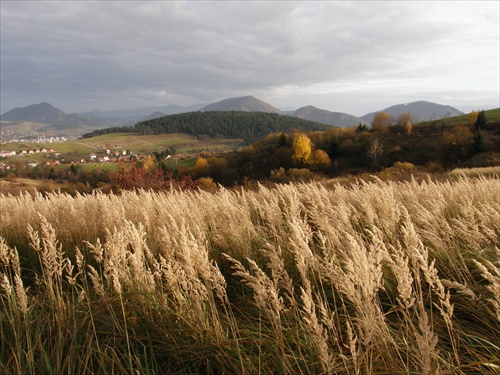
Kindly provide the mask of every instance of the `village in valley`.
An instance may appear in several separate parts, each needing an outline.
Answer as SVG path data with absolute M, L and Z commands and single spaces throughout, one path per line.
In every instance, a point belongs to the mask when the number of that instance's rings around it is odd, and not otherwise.
M 114 150 L 101 148 L 97 148 L 95 152 L 92 152 L 80 158 L 73 158 L 67 159 L 61 152 L 57 152 L 53 147 L 38 147 L 40 144 L 33 144 L 34 147 L 30 147 L 28 143 L 23 143 L 22 146 L 18 146 L 19 150 L 11 149 L 0 149 L 0 171 L 12 171 L 21 168 L 33 168 L 42 165 L 58 166 L 62 164 L 106 163 L 118 163 L 129 162 L 133 159 L 135 161 L 144 159 L 146 155 L 137 156 L 134 152 L 127 150 Z M 38 155 L 48 158 L 46 160 L 41 159 L 32 160 L 28 157 Z M 4 143 L 1 148 L 5 147 Z

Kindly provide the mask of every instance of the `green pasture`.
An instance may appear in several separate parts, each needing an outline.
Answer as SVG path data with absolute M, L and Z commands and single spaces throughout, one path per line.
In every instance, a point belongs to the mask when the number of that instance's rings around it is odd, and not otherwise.
M 430 121 L 426 121 L 416 124 L 416 126 L 441 125 L 445 125 L 451 126 L 465 124 L 469 124 L 470 122 L 469 116 L 470 112 L 462 115 L 436 120 Z M 495 123 L 500 121 L 500 107 L 495 109 L 485 110 L 486 120 L 487 123 Z
M 242 141 L 238 139 L 198 139 L 194 136 L 186 134 L 171 134 L 149 135 L 143 135 L 132 133 L 112 133 L 76 141 L 74 143 L 96 149 L 125 150 L 129 150 L 139 154 L 149 154 L 156 151 L 159 152 L 171 147 L 175 147 L 178 153 L 185 153 L 190 154 L 199 152 L 203 150 L 216 150 L 227 151 L 227 150 L 241 147 Z
M 221 152 L 229 151 L 241 148 L 242 144 L 242 139 L 207 138 L 205 139 L 199 139 L 191 135 L 183 134 L 142 135 L 131 133 L 112 133 L 91 138 L 65 142 L 48 144 L 30 143 L 15 143 L 2 145 L 1 149 L 18 151 L 22 150 L 39 149 L 45 147 L 54 149 L 54 152 L 60 153 L 62 158 L 76 159 L 86 157 L 91 153 L 100 154 L 104 155 L 104 150 L 117 151 L 127 150 L 138 154 L 149 154 L 164 151 L 168 148 L 175 147 L 177 155 L 193 155 L 202 151 Z M 34 161 L 45 160 L 48 154 L 35 154 L 14 158 L 24 161 L 33 159 Z

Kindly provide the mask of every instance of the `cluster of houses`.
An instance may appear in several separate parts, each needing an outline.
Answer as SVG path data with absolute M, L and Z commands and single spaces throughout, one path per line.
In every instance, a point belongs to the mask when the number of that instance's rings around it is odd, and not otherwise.
M 71 161 L 71 164 L 96 163 L 107 163 L 130 162 L 132 156 L 136 160 L 142 160 L 148 156 L 142 155 L 139 156 L 132 152 L 126 150 L 112 151 L 108 149 L 102 149 L 98 154 L 92 153 L 81 159 Z M 40 149 L 27 149 L 19 151 L 7 150 L 0 150 L 0 158 L 5 158 L 15 156 L 24 156 L 38 154 L 45 154 L 58 157 L 62 154 L 56 153 L 54 149 L 45 147 Z M 22 165 L 25 167 L 35 167 L 42 164 L 53 165 L 59 165 L 65 162 L 64 158 L 59 160 L 52 160 L 41 163 L 39 162 L 30 162 Z M 16 164 L 12 162 L 10 164 L 0 163 L 0 171 L 12 170 L 16 168 Z
M 30 134 L 22 136 L 16 135 L 16 133 L 7 131 L 8 132 L 1 132 L 0 136 L 1 144 L 16 143 L 36 143 L 40 144 L 65 142 L 66 141 L 76 139 L 76 137 L 53 136 L 49 137 L 42 136 L 33 134 Z
M 106 156 L 99 156 L 93 153 L 88 156 L 88 161 L 101 163 L 114 162 L 122 162 L 130 160 L 130 156 L 136 156 L 131 152 L 126 150 L 116 151 L 111 152 L 108 148 L 105 152 Z M 87 160 L 83 159 L 79 162 L 86 162 Z
M 56 153 L 54 149 L 47 147 L 42 148 L 26 149 L 18 151 L 10 150 L 0 150 L 0 158 L 5 158 L 15 156 L 20 156 L 40 154 L 50 154 L 53 156 L 58 157 L 61 153 Z M 16 169 L 16 163 L 5 164 L 7 163 L 0 163 L 0 171 L 7 171 Z M 46 164 L 51 165 L 59 165 L 61 161 L 55 160 L 47 161 Z M 24 165 L 30 167 L 35 167 L 41 164 L 34 162 L 30 162 Z

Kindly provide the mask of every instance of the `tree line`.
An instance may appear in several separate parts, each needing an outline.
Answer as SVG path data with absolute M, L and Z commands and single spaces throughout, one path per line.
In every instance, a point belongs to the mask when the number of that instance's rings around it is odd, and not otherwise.
M 124 165 L 116 171 L 88 171 L 77 165 L 72 165 L 69 170 L 45 166 L 14 172 L 33 178 L 63 179 L 93 188 L 108 184 L 115 191 L 138 188 L 160 190 L 172 188 L 191 189 L 197 187 L 213 187 L 217 184 L 232 186 L 250 181 L 271 181 L 275 182 L 306 181 L 322 176 L 335 177 L 348 174 L 377 173 L 395 167 L 409 171 L 419 166 L 429 171 L 464 166 L 487 166 L 488 160 L 498 160 L 500 148 L 500 125 L 497 120 L 488 121 L 484 112 L 473 112 L 463 123 L 450 125 L 445 121 L 428 124 L 412 124 L 413 120 L 407 112 L 397 118 L 382 112 L 375 115 L 370 127 L 362 124 L 348 128 L 337 128 L 325 125 L 326 130 L 303 130 L 295 128 L 288 131 L 270 132 L 260 139 L 237 151 L 221 154 L 206 152 L 199 154 L 193 167 L 181 166 L 173 168 L 165 156 L 175 154 L 175 147 L 159 152 L 155 152 L 142 161 L 138 161 L 133 165 Z M 261 114 L 237 112 L 214 112 L 207 114 L 199 113 L 195 116 L 179 116 L 185 118 L 205 117 L 204 124 L 215 124 L 218 118 L 259 118 Z M 160 118 L 147 122 L 161 124 Z M 185 130 L 177 127 L 174 132 Z M 280 115 L 262 116 L 268 118 Z M 162 129 L 159 124 L 157 131 Z
M 333 128 L 323 131 L 306 131 L 296 130 L 290 133 L 282 132 L 271 133 L 241 150 L 219 156 L 207 153 L 199 156 L 193 169 L 189 172 L 195 179 L 209 178 L 226 186 L 241 182 L 245 179 L 260 180 L 272 180 L 277 182 L 309 180 L 319 175 L 331 177 L 368 172 L 376 172 L 394 165 L 417 166 L 428 168 L 451 168 L 468 163 L 473 167 L 475 159 L 479 165 L 500 150 L 500 125 L 488 124 L 485 112 L 479 112 L 469 118 L 464 124 L 449 126 L 444 123 L 427 126 L 412 124 L 413 120 L 407 112 L 396 118 L 384 112 L 376 114 L 370 128 L 363 124 L 349 128 Z

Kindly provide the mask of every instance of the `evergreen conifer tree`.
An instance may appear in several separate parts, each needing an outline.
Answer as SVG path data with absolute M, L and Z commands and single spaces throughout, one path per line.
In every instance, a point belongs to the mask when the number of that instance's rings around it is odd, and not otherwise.
M 484 129 L 484 128 L 486 124 L 486 116 L 484 110 L 481 110 L 478 114 L 478 115 L 475 122 L 475 126 L 476 130 L 479 130 Z

